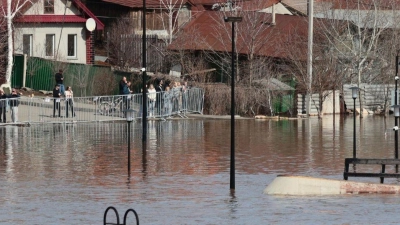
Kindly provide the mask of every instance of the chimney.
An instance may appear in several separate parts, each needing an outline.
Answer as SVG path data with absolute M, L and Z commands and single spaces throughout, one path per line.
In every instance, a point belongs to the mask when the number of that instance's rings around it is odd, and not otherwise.
M 275 4 L 273 4 L 272 7 L 272 20 L 271 25 L 274 25 L 272 26 L 276 25 L 276 17 L 275 8 Z

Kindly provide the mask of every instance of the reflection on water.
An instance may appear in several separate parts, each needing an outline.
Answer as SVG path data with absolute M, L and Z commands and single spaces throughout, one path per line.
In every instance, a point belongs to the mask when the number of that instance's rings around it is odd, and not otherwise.
M 132 123 L 131 164 L 131 175 L 127 174 L 127 123 L 64 124 L 36 125 L 29 127 L 4 126 L 0 128 L 0 224 L 102 224 L 104 210 L 112 204 L 121 212 L 133 207 L 138 213 L 142 224 L 343 224 L 398 223 L 396 206 L 400 197 L 376 195 L 369 196 L 289 197 L 264 196 L 263 189 L 279 174 L 293 174 L 342 179 L 345 157 L 352 157 L 353 135 L 353 117 L 328 117 L 323 119 L 271 121 L 237 120 L 236 125 L 236 189 L 233 193 L 229 189 L 230 120 L 199 120 L 149 121 L 147 145 L 141 145 L 141 123 Z M 357 142 L 358 156 L 366 158 L 390 158 L 394 157 L 393 118 L 367 117 L 357 121 Z M 378 179 L 352 178 L 379 183 Z M 397 179 L 385 179 L 391 183 L 398 183 Z M 371 171 L 379 168 L 356 168 Z M 380 217 L 385 212 L 385 218 Z

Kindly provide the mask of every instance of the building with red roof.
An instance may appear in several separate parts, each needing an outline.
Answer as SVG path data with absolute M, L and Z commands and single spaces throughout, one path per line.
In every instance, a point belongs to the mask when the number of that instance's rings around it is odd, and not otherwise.
M 26 54 L 30 56 L 39 57 L 72 63 L 91 64 L 94 62 L 94 41 L 92 33 L 86 27 L 86 23 L 89 18 L 92 18 L 95 24 L 95 30 L 100 30 L 104 29 L 104 24 L 79 0 L 70 0 L 66 1 L 58 0 L 48 0 L 44 1 L 34 1 L 25 5 L 13 22 L 14 26 L 14 52 L 18 54 Z M 3 7 L 7 6 L 5 5 L 3 0 Z
M 170 50 L 204 51 L 229 52 L 231 48 L 231 40 L 230 23 L 224 23 L 221 12 L 209 11 L 205 11 L 186 26 L 177 38 L 169 47 Z M 265 28 L 259 28 L 257 35 L 253 36 L 258 39 L 264 39 L 254 52 L 255 55 L 278 58 L 287 58 L 289 53 L 281 47 L 289 43 L 297 37 L 302 37 L 302 40 L 307 40 L 308 21 L 305 17 L 275 14 L 275 25 L 270 24 L 273 21 L 272 14 L 264 13 L 259 13 L 264 15 L 258 18 L 260 21 L 258 26 L 262 26 Z M 245 27 L 249 22 L 250 17 L 243 17 L 243 21 L 237 24 L 238 37 L 236 41 L 237 51 L 240 54 L 247 54 L 251 51 L 248 44 L 250 37 Z M 193 37 L 191 38 L 184 38 L 186 37 Z

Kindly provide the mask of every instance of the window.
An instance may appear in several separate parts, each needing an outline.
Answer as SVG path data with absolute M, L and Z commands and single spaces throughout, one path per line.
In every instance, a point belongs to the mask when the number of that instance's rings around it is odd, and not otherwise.
M 54 0 L 44 0 L 44 14 L 54 14 Z
M 46 56 L 54 56 L 54 45 L 55 35 L 53 34 L 46 34 L 46 42 L 45 44 Z
M 28 54 L 26 55 L 30 56 L 32 55 L 32 51 L 33 39 L 31 34 L 24 34 L 23 37 L 23 54 Z
M 68 34 L 68 40 L 67 53 L 68 51 L 67 56 L 70 57 L 75 57 L 77 56 L 76 52 L 77 48 L 76 44 L 77 46 L 77 35 L 75 34 Z

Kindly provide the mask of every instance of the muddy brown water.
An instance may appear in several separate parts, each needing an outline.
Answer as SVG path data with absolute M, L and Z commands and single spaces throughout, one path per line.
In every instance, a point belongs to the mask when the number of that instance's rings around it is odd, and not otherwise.
M 102 224 L 104 212 L 108 206 L 116 207 L 122 220 L 124 211 L 132 207 L 139 214 L 140 224 L 398 224 L 400 220 L 399 210 L 400 196 L 392 195 L 358 195 L 293 197 L 289 196 L 268 196 L 263 194 L 264 189 L 278 174 L 292 174 L 337 179 L 342 179 L 345 157 L 352 157 L 353 135 L 353 116 L 338 117 L 326 116 L 323 120 L 313 119 L 273 121 L 237 120 L 236 125 L 236 190 L 232 194 L 229 189 L 230 120 L 197 120 L 149 121 L 148 140 L 144 155 L 141 139 L 141 122 L 132 123 L 131 162 L 131 172 L 128 177 L 127 164 L 127 127 L 125 123 L 113 123 L 33 125 L 29 127 L 0 126 L 0 224 Z M 361 122 L 357 119 L 357 151 L 360 158 L 389 158 L 394 156 L 393 118 L 366 116 Z M 349 178 L 351 179 L 378 183 L 380 178 Z M 380 171 L 377 167 L 359 167 L 360 171 Z M 386 179 L 386 183 L 399 184 L 398 179 Z M 131 213 L 127 224 L 135 224 Z M 110 212 L 109 222 L 115 221 L 115 216 Z

